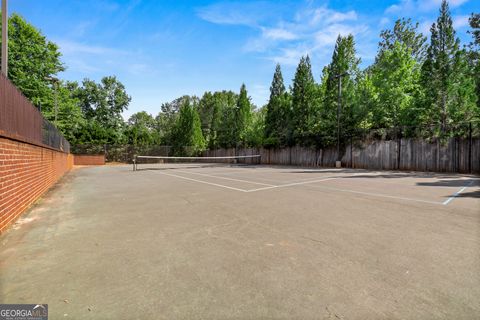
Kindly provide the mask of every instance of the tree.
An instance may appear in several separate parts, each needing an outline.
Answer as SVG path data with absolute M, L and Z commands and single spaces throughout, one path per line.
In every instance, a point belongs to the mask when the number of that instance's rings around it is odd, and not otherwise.
M 285 89 L 280 65 L 277 63 L 275 70 L 270 89 L 270 97 L 267 105 L 265 109 L 265 115 L 264 126 L 265 130 L 264 135 L 266 139 L 265 142 L 269 145 L 276 146 L 286 144 L 288 139 L 288 130 L 291 126 L 290 121 L 291 116 L 290 107 L 290 101 L 289 96 Z
M 380 34 L 381 40 L 379 43 L 379 52 L 377 56 L 377 60 L 382 54 L 382 53 L 388 50 L 392 50 L 396 42 L 397 42 L 405 46 L 410 52 L 413 58 L 419 62 L 423 61 L 426 50 L 426 37 L 424 37 L 422 33 L 418 32 L 419 23 L 413 24 L 411 19 L 404 18 L 396 20 L 393 30 L 382 30 Z
M 360 73 L 359 69 L 360 59 L 356 57 L 355 43 L 352 34 L 344 37 L 338 36 L 332 58 L 331 62 L 324 71 L 326 78 L 326 82 L 324 92 L 325 97 L 322 112 L 322 117 L 324 122 L 324 126 L 323 134 L 325 143 L 331 143 L 336 140 L 337 130 L 337 117 L 339 89 L 339 81 L 341 81 L 341 105 L 339 118 L 340 126 L 340 134 L 341 138 L 352 133 L 358 124 L 363 119 L 359 118 L 360 113 L 355 103 L 356 87 L 357 81 Z
M 198 111 L 200 118 L 203 135 L 208 145 L 212 139 L 212 124 L 215 120 L 213 118 L 217 115 L 215 111 L 215 107 L 216 107 L 214 95 L 210 92 L 205 92 L 198 104 Z
M 477 107 L 477 111 L 480 110 L 480 13 L 475 13 L 477 14 L 472 13 L 471 17 L 469 19 L 469 23 L 472 30 L 467 32 L 472 35 L 472 40 L 469 45 L 469 51 L 470 67 L 473 72 L 473 76 L 476 82 Z
M 411 52 L 413 50 L 405 44 L 396 41 L 390 49 L 384 50 L 371 70 L 373 84 L 377 94 L 377 98 L 374 107 L 372 122 L 374 127 L 379 128 L 390 128 L 409 125 L 409 120 L 408 115 L 413 106 L 416 93 L 419 87 L 419 67 Z
M 85 118 L 89 121 L 98 123 L 98 125 L 102 130 L 102 139 L 103 143 L 115 144 L 123 142 L 123 131 L 125 124 L 121 113 L 128 108 L 131 98 L 127 93 L 123 84 L 113 76 L 102 78 L 98 84 L 91 80 L 87 79 L 84 80 L 76 95 L 78 99 Z
M 56 87 L 51 101 L 46 105 L 51 107 L 42 109 L 43 114 L 46 119 L 52 122 L 72 145 L 85 143 L 78 137 L 81 135 L 82 129 L 86 124 L 86 121 L 80 107 L 78 98 L 75 96 L 78 91 L 78 83 L 65 81 L 61 81 L 53 85 Z M 55 109 L 55 102 L 57 106 Z
M 473 91 L 469 88 L 473 88 L 473 80 L 468 74 L 465 64 L 466 56 L 464 50 L 459 50 L 459 40 L 456 36 L 449 10 L 447 1 L 443 0 L 441 5 L 440 12 L 437 22 L 432 25 L 430 45 L 427 51 L 427 57 L 422 67 L 421 80 L 424 90 L 422 105 L 425 121 L 427 125 L 439 125 L 441 133 L 445 133 L 448 125 L 452 123 L 455 118 L 463 118 L 468 121 L 471 116 L 472 102 L 475 103 L 476 99 Z
M 195 155 L 204 150 L 206 145 L 202 134 L 200 117 L 194 105 L 191 104 L 189 100 L 185 99 L 181 107 L 180 108 L 178 118 L 173 129 L 173 150 L 176 155 Z
M 472 34 L 473 40 L 472 44 L 476 46 L 478 51 L 478 46 L 480 46 L 480 13 L 472 13 L 469 19 L 469 24 L 472 29 L 471 31 L 468 31 L 468 33 Z
M 238 95 L 231 91 L 222 91 L 220 92 L 214 92 L 212 96 L 208 95 L 203 96 L 198 105 L 199 113 L 201 118 L 203 131 L 207 133 L 206 141 L 211 149 L 221 146 L 226 148 L 236 146 L 237 142 L 236 131 L 237 126 L 236 122 Z
M 253 111 L 252 116 L 252 120 L 249 125 L 246 132 L 246 147 L 261 147 L 264 143 L 265 121 L 266 112 L 266 108 L 264 107 Z
M 159 143 L 159 136 L 155 126 L 155 120 L 152 115 L 144 111 L 142 111 L 133 114 L 129 119 L 127 125 L 126 132 L 127 142 L 132 145 L 139 146 L 145 146 L 157 144 Z
M 238 98 L 236 107 L 235 112 L 235 142 L 237 143 L 242 142 L 245 146 L 246 140 L 247 131 L 251 123 L 252 117 L 252 106 L 249 98 L 247 92 L 245 84 L 242 84 Z
M 308 55 L 301 58 L 296 70 L 295 76 L 293 80 L 292 97 L 292 120 L 293 130 L 296 142 L 303 144 L 308 142 L 304 140 L 311 132 L 309 126 L 311 122 L 313 99 L 314 101 L 315 83 L 312 73 L 310 59 Z
M 173 138 L 172 134 L 178 117 L 179 111 L 182 105 L 188 102 L 188 103 L 196 101 L 196 97 L 191 97 L 186 95 L 172 101 L 161 105 L 161 112 L 156 116 L 155 121 L 155 130 L 158 134 L 160 138 L 160 143 L 169 146 L 173 145 Z
M 53 92 L 49 86 L 49 82 L 47 79 L 66 69 L 60 60 L 61 54 L 57 45 L 47 39 L 39 30 L 29 23 L 18 14 L 13 13 L 8 20 L 8 34 L 9 40 L 8 45 L 9 53 L 8 64 L 9 62 L 8 75 L 9 78 L 15 85 L 34 105 L 39 106 L 41 105 L 43 110 L 53 107 L 52 103 L 53 99 Z

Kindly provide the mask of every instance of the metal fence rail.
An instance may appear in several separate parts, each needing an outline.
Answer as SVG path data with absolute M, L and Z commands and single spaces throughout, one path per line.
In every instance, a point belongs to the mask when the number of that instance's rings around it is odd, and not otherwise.
M 4 75 L 0 75 L 0 136 L 9 138 L 37 145 L 51 148 L 68 153 L 70 150 L 70 144 L 53 124 L 43 118 L 42 114 Z

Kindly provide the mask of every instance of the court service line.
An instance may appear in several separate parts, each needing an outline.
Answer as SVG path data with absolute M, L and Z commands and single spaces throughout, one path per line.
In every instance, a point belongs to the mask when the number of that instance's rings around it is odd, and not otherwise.
M 195 179 L 181 176 L 180 175 L 168 174 L 168 173 L 153 171 L 158 174 L 170 176 L 175 177 L 182 179 L 196 182 L 214 186 L 220 187 L 237 191 L 243 192 L 247 192 L 247 190 L 242 189 L 228 186 L 214 183 L 209 182 Z
M 293 179 L 283 180 L 267 178 L 256 175 L 255 178 L 257 180 L 261 180 L 275 183 L 276 184 L 287 183 L 287 184 L 300 182 L 313 181 L 318 179 L 318 175 L 316 178 L 310 178 L 312 177 L 307 178 Z M 232 173 L 221 173 L 219 174 L 226 175 L 232 175 L 238 173 L 246 173 L 244 172 L 236 172 Z M 342 178 L 342 176 L 334 176 L 337 178 Z M 332 176 L 325 176 L 329 178 L 334 177 Z M 263 172 L 259 172 L 260 175 Z M 268 171 L 271 172 L 276 172 L 274 171 Z
M 316 185 L 312 187 L 327 189 L 328 190 L 344 192 L 358 194 L 371 196 L 376 197 L 380 197 L 393 199 L 410 201 L 417 202 L 432 204 L 438 205 L 442 205 L 442 203 L 440 202 L 431 201 L 411 198 L 394 196 L 377 193 L 373 193 L 358 191 L 346 189 L 336 188 L 323 186 L 319 185 Z
M 475 180 L 471 180 L 468 184 L 463 187 L 458 191 L 451 196 L 446 200 L 443 203 L 443 205 L 447 205 L 457 197 L 464 191 L 473 184 Z
M 302 182 L 317 181 L 319 177 L 315 178 L 306 178 L 283 181 L 278 179 L 273 179 L 255 176 L 255 180 L 262 180 L 272 182 L 276 184 L 286 183 L 289 184 L 293 183 Z M 215 174 L 220 174 L 223 176 L 213 175 L 201 174 L 196 171 L 192 171 L 188 170 L 190 171 L 184 173 L 191 173 L 208 176 L 214 177 L 216 178 L 227 179 L 227 177 L 222 177 L 226 175 L 231 175 L 241 173 L 245 174 L 245 171 L 221 172 L 215 172 Z M 276 186 L 270 183 L 255 182 L 247 180 L 228 178 L 230 180 L 250 183 L 253 184 L 257 184 L 269 186 Z M 334 176 L 339 179 L 344 178 L 344 176 Z M 267 172 L 277 172 L 272 170 Z M 181 172 L 183 171 L 174 170 L 177 172 Z M 333 178 L 331 175 L 328 179 L 329 178 Z M 258 172 L 261 173 L 263 172 Z
M 332 178 L 327 178 L 310 181 L 306 181 L 300 182 L 291 183 L 280 185 L 267 187 L 254 189 L 247 190 L 244 192 L 253 192 L 267 190 L 271 189 L 287 187 L 301 185 L 309 184 L 314 183 L 331 180 L 337 179 L 339 179 L 334 177 Z
M 221 179 L 233 181 L 249 183 L 250 184 L 254 184 L 272 187 L 274 187 L 274 185 L 265 183 L 257 182 L 255 182 L 247 180 L 237 179 L 219 176 L 214 175 L 206 174 L 190 171 L 175 170 L 175 172 L 182 172 L 182 173 L 198 175 L 208 177 Z

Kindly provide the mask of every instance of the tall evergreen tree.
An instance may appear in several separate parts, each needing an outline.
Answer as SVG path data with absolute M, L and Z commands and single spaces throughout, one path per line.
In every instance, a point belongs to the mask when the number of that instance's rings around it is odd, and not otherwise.
M 245 145 L 247 131 L 252 119 L 252 106 L 246 88 L 245 84 L 242 84 L 237 102 L 237 106 L 235 110 L 235 138 L 237 143 L 241 142 Z
M 337 39 L 331 62 L 327 67 L 326 73 L 327 75 L 325 91 L 325 101 L 322 112 L 325 123 L 325 129 L 324 133 L 330 142 L 336 136 L 337 128 L 337 117 L 339 89 L 339 81 L 341 81 L 341 90 L 340 121 L 340 133 L 342 137 L 354 130 L 355 126 L 362 119 L 358 119 L 359 114 L 356 109 L 355 101 L 356 87 L 356 82 L 359 75 L 359 69 L 360 59 L 356 57 L 356 53 L 354 37 L 350 35 L 343 37 L 339 35 Z
M 473 13 L 469 19 L 471 30 L 467 32 L 470 33 L 473 38 L 469 45 L 469 57 L 471 70 L 473 71 L 473 75 L 476 82 L 477 107 L 478 112 L 480 109 L 480 13 Z
M 312 73 L 310 59 L 308 55 L 300 59 L 293 81 L 292 96 L 292 117 L 293 133 L 297 142 L 301 144 L 305 144 L 304 138 L 308 136 L 311 131 L 309 127 L 310 119 L 312 115 L 312 106 L 314 98 L 315 88 L 315 82 Z
M 270 97 L 266 107 L 265 124 L 265 136 L 269 145 L 277 145 L 286 143 L 287 137 L 287 130 L 289 127 L 290 114 L 289 109 L 289 100 L 285 88 L 280 65 L 277 63 L 270 89 Z
M 466 74 L 467 70 L 464 64 L 465 60 L 465 52 L 459 49 L 459 40 L 456 36 L 447 1 L 443 0 L 441 5 L 440 12 L 437 22 L 432 25 L 431 32 L 430 45 L 427 50 L 427 56 L 422 68 L 421 80 L 424 90 L 423 107 L 426 124 L 431 125 L 440 125 L 441 133 L 445 132 L 449 123 L 460 114 L 468 117 L 464 120 L 467 120 L 472 107 L 472 101 L 475 102 L 474 92 L 469 88 L 473 88 L 473 79 Z

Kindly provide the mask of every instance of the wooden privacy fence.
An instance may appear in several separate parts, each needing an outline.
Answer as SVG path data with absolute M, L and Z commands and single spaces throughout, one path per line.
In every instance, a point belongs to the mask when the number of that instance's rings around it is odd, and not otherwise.
M 445 141 L 436 141 L 430 142 L 419 139 L 379 140 L 349 144 L 343 149 L 341 160 L 343 167 L 379 170 L 399 170 L 445 172 L 474 173 L 480 173 L 480 138 L 471 139 L 451 138 Z M 238 148 L 209 150 L 204 153 L 205 156 L 228 156 L 261 154 L 261 164 L 330 167 L 334 167 L 337 159 L 337 148 L 318 149 L 296 146 L 281 148 Z

